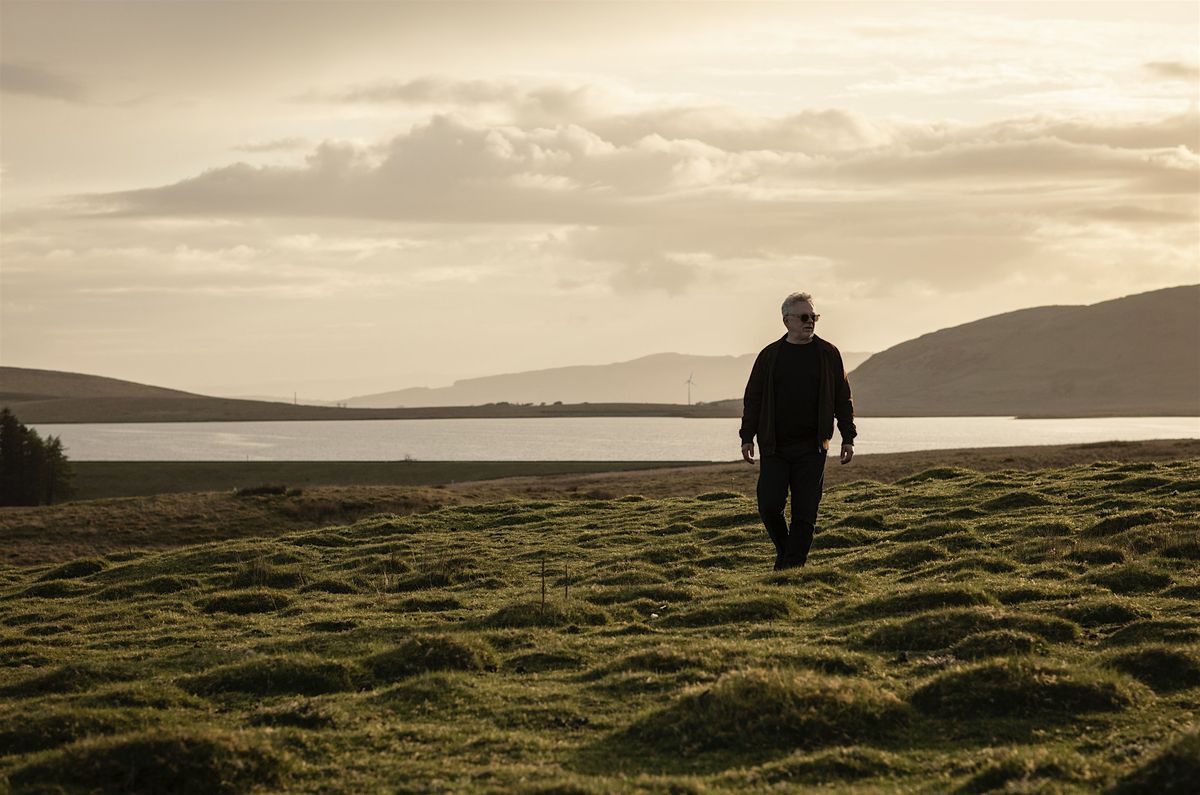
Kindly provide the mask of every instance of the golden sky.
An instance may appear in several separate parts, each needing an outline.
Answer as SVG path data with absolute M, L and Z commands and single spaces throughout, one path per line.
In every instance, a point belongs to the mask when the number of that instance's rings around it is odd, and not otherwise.
M 1200 279 L 1200 3 L 887 3 L 35 2 L 0 0 L 0 361 L 7 365 L 88 372 L 197 391 L 335 398 L 492 373 L 623 360 L 652 353 L 745 354 L 783 333 L 778 304 L 792 290 L 812 291 L 823 317 L 819 333 L 846 351 L 875 351 L 940 328 L 1027 306 L 1088 303 Z

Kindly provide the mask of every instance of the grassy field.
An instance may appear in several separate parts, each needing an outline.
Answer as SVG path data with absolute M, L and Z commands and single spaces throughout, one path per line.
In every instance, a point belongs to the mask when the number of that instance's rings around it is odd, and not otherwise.
M 705 463 L 691 462 L 479 461 L 317 461 L 199 462 L 83 461 L 73 463 L 76 500 L 192 492 L 225 491 L 264 484 L 285 484 L 292 487 L 331 486 L 425 486 L 510 477 L 540 477 L 548 475 L 573 475 L 607 471 L 631 471 Z
M 13 792 L 529 792 L 773 792 L 819 787 L 841 792 L 1189 792 L 1200 775 L 1200 458 L 1168 462 L 1099 462 L 1060 469 L 979 471 L 944 465 L 889 482 L 853 480 L 830 488 L 809 568 L 777 574 L 752 501 L 734 489 L 684 496 L 501 500 L 445 507 L 260 538 L 237 538 L 161 551 L 121 552 L 41 566 L 0 568 L 0 769 Z

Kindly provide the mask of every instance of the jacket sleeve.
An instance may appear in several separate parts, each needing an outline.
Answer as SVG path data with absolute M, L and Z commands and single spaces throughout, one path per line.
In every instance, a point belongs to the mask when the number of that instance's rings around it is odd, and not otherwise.
M 766 377 L 766 365 L 767 357 L 765 348 L 756 359 L 746 386 L 743 401 L 743 415 L 739 433 L 743 444 L 747 444 L 753 442 L 758 429 L 762 408 Z
M 834 412 L 837 422 L 837 427 L 842 439 L 842 444 L 852 444 L 857 434 L 854 419 L 853 401 L 850 387 L 840 352 L 834 348 L 836 372 L 841 376 L 835 381 L 834 402 Z

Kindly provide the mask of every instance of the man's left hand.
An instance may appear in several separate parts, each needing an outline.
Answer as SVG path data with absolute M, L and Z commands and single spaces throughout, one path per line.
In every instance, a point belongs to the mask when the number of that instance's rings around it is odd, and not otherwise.
M 843 444 L 841 448 L 840 461 L 841 464 L 848 464 L 852 460 L 854 453 L 854 449 L 853 445 Z

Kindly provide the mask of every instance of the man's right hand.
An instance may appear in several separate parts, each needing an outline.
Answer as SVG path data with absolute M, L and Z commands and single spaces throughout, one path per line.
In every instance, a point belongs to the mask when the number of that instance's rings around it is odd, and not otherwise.
M 741 450 L 743 458 L 747 463 L 754 464 L 754 446 L 753 442 L 742 444 Z

